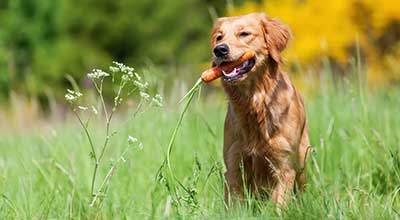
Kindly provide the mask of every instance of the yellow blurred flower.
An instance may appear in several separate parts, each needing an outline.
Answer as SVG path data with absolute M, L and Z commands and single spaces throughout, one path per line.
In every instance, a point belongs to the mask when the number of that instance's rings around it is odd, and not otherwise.
M 321 58 L 326 57 L 340 65 L 347 65 L 352 57 L 356 56 L 355 52 L 355 48 L 359 46 L 365 59 L 371 67 L 369 79 L 372 80 L 384 81 L 385 77 L 389 79 L 400 79 L 400 75 L 385 73 L 389 70 L 394 70 L 392 66 L 400 66 L 399 60 L 400 56 L 392 50 L 384 52 L 389 54 L 382 55 L 382 49 L 385 43 L 389 43 L 394 48 L 399 48 L 400 39 L 393 39 L 389 42 L 385 42 L 383 36 L 391 32 L 400 31 L 400 4 L 394 0 L 383 0 L 378 2 L 370 0 L 333 0 L 329 1 L 309 0 L 300 1 L 296 0 L 264 0 L 259 3 L 248 2 L 239 7 L 231 7 L 229 11 L 229 15 L 239 15 L 254 12 L 265 12 L 271 17 L 276 17 L 281 19 L 285 23 L 289 25 L 294 35 L 294 39 L 290 44 L 284 55 L 287 59 L 289 63 L 303 66 L 314 65 L 320 62 Z

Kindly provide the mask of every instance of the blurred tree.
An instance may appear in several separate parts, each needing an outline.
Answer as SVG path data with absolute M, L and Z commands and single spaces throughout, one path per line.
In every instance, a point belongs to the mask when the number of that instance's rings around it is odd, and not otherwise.
M 113 60 L 124 62 L 135 66 L 144 64 L 147 59 L 158 65 L 191 65 L 201 63 L 209 57 L 208 41 L 209 31 L 212 24 L 210 9 L 215 10 L 220 15 L 225 13 L 226 0 L 166 0 L 162 1 L 146 0 L 137 1 L 127 0 L 59 0 L 55 1 L 43 0 L 0 0 L 0 89 L 7 98 L 10 89 L 31 96 L 39 96 L 42 100 L 46 98 L 46 92 L 55 92 L 56 96 L 61 97 L 67 85 L 65 74 L 69 74 L 80 80 L 84 72 L 95 67 L 103 67 Z
M 356 53 L 356 48 L 360 48 L 362 58 L 368 65 L 368 79 L 375 84 L 379 82 L 392 82 L 400 79 L 400 5 L 398 0 L 383 0 L 379 2 L 372 0 L 333 0 L 328 2 L 316 0 L 301 1 L 297 0 L 262 0 L 260 1 L 249 1 L 238 7 L 231 8 L 229 14 L 234 15 L 263 11 L 271 17 L 278 17 L 290 26 L 294 35 L 294 39 L 285 52 L 289 63 L 295 71 L 299 66 L 317 68 L 320 60 L 328 58 L 335 67 L 346 71 Z

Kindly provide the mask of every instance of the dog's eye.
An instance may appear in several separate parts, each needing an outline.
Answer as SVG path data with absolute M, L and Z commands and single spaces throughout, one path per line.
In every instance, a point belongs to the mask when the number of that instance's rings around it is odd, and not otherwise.
M 222 35 L 218 35 L 216 39 L 218 41 L 222 40 L 223 36 Z
M 241 37 L 245 37 L 250 35 L 250 33 L 248 32 L 242 31 L 244 32 L 240 32 L 239 35 Z

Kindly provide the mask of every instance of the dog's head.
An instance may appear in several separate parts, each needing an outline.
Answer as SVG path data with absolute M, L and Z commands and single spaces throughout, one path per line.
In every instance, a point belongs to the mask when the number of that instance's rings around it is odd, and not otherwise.
M 238 84 L 255 77 L 251 75 L 264 74 L 268 65 L 275 65 L 281 63 L 281 52 L 286 46 L 291 35 L 287 26 L 275 19 L 269 19 L 265 13 L 255 13 L 242 16 L 219 18 L 215 23 L 212 32 L 211 41 L 211 45 L 213 56 L 212 62 L 214 66 L 218 66 L 225 62 L 229 62 L 237 60 L 247 51 L 254 51 L 256 54 L 255 58 L 249 60 L 236 67 L 231 73 L 224 73 L 224 79 L 225 83 L 229 83 Z

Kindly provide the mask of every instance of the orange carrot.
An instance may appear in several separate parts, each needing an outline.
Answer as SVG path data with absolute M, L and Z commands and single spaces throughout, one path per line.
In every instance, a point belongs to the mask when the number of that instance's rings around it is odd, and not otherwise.
M 226 72 L 232 71 L 232 69 L 246 61 L 253 58 L 255 55 L 255 53 L 251 51 L 247 52 L 246 52 L 237 60 L 232 62 L 226 63 L 220 66 L 216 67 L 214 67 L 205 71 L 201 74 L 201 78 L 203 82 L 207 83 L 212 81 L 222 76 L 222 70 Z

